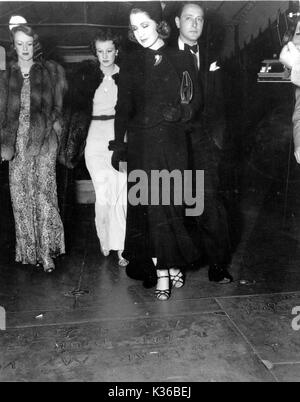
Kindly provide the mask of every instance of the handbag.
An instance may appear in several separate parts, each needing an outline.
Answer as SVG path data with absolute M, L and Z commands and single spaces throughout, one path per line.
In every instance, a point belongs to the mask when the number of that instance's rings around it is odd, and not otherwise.
M 193 97 L 193 83 L 188 71 L 184 71 L 183 74 L 181 82 L 180 91 L 181 104 L 189 104 L 191 101 Z

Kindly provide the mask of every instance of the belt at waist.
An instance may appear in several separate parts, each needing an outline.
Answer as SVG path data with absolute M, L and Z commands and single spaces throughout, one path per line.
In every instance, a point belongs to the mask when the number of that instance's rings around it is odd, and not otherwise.
M 115 115 L 103 115 L 99 116 L 92 116 L 92 120 L 102 120 L 100 121 L 110 120 L 115 118 Z

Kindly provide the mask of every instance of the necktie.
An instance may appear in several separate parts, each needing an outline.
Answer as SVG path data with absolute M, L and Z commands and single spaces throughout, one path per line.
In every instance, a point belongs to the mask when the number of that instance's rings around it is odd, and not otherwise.
M 198 44 L 192 46 L 187 44 L 184 45 L 185 50 L 189 50 L 193 52 L 193 53 L 197 53 L 198 51 Z
M 199 70 L 198 65 L 198 59 L 196 54 L 199 51 L 198 44 L 191 46 L 187 44 L 185 44 L 184 47 L 185 50 L 190 52 L 192 54 L 194 63 L 197 72 Z

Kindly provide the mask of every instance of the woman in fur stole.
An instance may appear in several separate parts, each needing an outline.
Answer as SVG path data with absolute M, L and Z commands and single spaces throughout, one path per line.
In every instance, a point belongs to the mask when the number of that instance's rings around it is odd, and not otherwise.
M 37 34 L 27 25 L 18 25 L 11 30 L 13 48 L 17 56 L 17 61 L 10 64 L 8 69 L 2 77 L 0 85 L 1 95 L 0 105 L 1 127 L 1 159 L 10 161 L 9 172 L 9 179 L 16 233 L 16 261 L 23 264 L 42 265 L 45 272 L 51 272 L 55 269 L 54 258 L 65 252 L 64 231 L 58 208 L 56 178 L 56 163 L 57 151 L 62 129 L 62 120 L 61 113 L 64 94 L 67 86 L 64 71 L 61 66 L 51 61 L 42 61 L 40 47 Z

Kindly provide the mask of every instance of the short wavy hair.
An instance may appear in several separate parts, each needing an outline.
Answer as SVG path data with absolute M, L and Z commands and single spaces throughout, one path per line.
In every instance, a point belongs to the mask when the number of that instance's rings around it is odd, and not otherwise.
M 97 41 L 103 42 L 108 41 L 112 41 L 115 46 L 116 50 L 120 50 L 121 46 L 121 36 L 110 29 L 106 29 L 106 30 L 101 29 L 99 30 L 98 30 L 91 42 L 90 47 L 94 55 L 97 56 L 96 43 Z
M 33 38 L 33 60 L 35 61 L 40 60 L 43 55 L 41 43 L 40 43 L 38 34 L 36 33 L 32 27 L 26 24 L 22 24 L 12 28 L 10 35 L 11 37 L 11 48 L 10 54 L 15 60 L 17 56 L 15 49 L 15 36 L 17 32 L 22 32 L 28 36 Z
M 189 5 L 193 5 L 197 6 L 201 9 L 205 15 L 205 6 L 203 2 L 204 1 L 183 1 L 181 2 L 180 2 L 176 9 L 176 13 L 175 14 L 176 17 L 180 18 L 182 14 L 185 7 Z
M 171 29 L 169 25 L 166 21 L 162 20 L 162 21 L 157 22 L 157 26 L 156 29 L 160 38 L 164 40 L 169 38 L 171 31 Z M 153 19 L 149 13 L 141 8 L 134 8 L 130 11 L 130 15 L 132 14 L 136 14 L 141 12 L 147 14 L 150 19 Z M 131 26 L 129 26 L 129 30 L 128 34 L 129 40 L 135 43 L 137 43 L 137 41 L 134 35 L 134 33 Z

